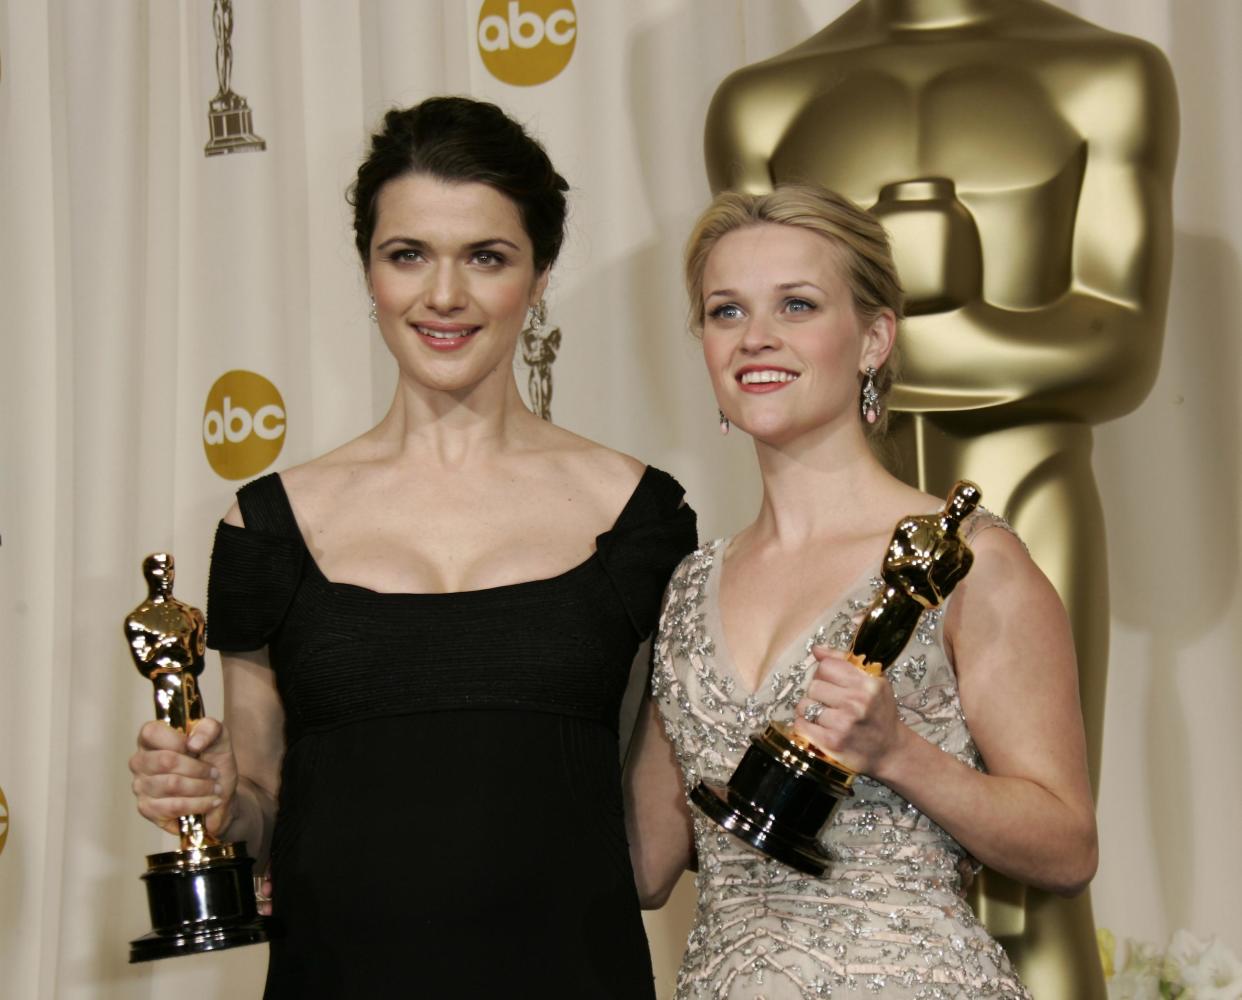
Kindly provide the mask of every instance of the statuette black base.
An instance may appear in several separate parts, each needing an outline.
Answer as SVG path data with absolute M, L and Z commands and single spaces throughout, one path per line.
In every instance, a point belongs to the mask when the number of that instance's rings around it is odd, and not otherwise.
M 818 842 L 818 833 L 828 823 L 841 800 L 852 796 L 853 775 L 778 723 L 751 737 L 751 744 L 726 786 L 700 782 L 691 792 L 690 801 L 709 818 L 758 851 L 804 873 L 819 877 L 831 861 Z
M 268 938 L 264 919 L 257 914 L 252 873 L 253 860 L 245 856 L 245 843 L 211 845 L 197 851 L 178 851 L 148 856 L 148 871 L 144 874 L 153 931 L 131 942 L 129 962 L 135 963 L 264 942 Z

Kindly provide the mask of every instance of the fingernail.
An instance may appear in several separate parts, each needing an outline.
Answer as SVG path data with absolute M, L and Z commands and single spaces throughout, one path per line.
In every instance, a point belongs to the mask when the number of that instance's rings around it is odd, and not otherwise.
M 218 783 L 216 783 L 213 788 L 213 793 L 218 796 L 222 791 L 221 785 Z M 218 804 L 219 799 L 215 800 Z
M 210 771 L 210 778 L 215 779 L 219 778 L 219 770 L 213 767 Z
M 213 808 L 217 807 L 221 805 L 222 801 L 219 797 L 214 797 L 211 804 Z

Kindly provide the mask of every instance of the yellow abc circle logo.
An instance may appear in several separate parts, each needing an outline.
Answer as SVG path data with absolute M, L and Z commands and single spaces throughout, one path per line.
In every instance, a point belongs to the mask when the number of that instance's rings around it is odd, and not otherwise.
M 482 60 L 489 73 L 503 82 L 517 86 L 533 86 L 549 81 L 560 73 L 570 61 L 575 47 L 578 30 L 577 16 L 572 0 L 484 0 L 480 12 L 477 30 L 477 40 Z
M 243 370 L 232 370 L 220 376 L 209 391 L 205 405 L 202 426 L 203 441 L 207 459 L 213 470 L 224 479 L 237 480 L 254 476 L 272 464 L 279 455 L 285 439 L 286 413 L 284 401 L 274 384 L 261 375 Z
M 0 789 L 0 854 L 4 849 L 8 834 L 9 826 L 9 814 L 8 805 L 2 789 Z

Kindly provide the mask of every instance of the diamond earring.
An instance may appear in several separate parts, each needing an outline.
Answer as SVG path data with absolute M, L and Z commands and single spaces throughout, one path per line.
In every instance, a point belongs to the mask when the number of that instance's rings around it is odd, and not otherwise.
M 878 370 L 874 367 L 869 367 L 865 370 L 862 385 L 860 405 L 862 417 L 870 424 L 874 424 L 879 417 L 880 413 L 879 389 L 877 383 Z

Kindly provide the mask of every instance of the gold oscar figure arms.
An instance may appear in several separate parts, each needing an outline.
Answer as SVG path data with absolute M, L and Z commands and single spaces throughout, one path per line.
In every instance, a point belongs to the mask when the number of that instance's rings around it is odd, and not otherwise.
M 932 514 L 908 516 L 899 522 L 890 541 L 881 573 L 885 588 L 869 609 L 861 622 L 847 658 L 868 672 L 877 674 L 894 661 L 912 633 L 922 611 L 939 606 L 968 572 L 973 561 L 973 555 L 958 531 L 963 519 L 979 505 L 980 491 L 973 483 L 961 482 L 956 484 L 943 510 Z M 903 622 L 912 616 L 907 626 Z
M 197 678 L 203 670 L 205 651 L 205 621 L 201 611 L 172 596 L 175 574 L 173 557 L 166 553 L 155 553 L 144 560 L 143 571 L 148 587 L 148 597 L 125 618 L 124 629 L 130 653 L 139 671 L 154 684 L 155 719 L 187 735 L 204 714 Z M 181 850 L 196 850 L 219 842 L 208 833 L 203 815 L 187 815 L 179 818 Z
M 779 181 L 813 180 L 873 207 L 892 233 L 895 257 L 907 292 L 907 316 L 901 333 L 902 375 L 892 395 L 892 407 L 910 415 L 895 423 L 904 476 L 927 492 L 940 493 L 960 477 L 987 482 L 992 505 L 1023 535 L 1069 611 L 1076 646 L 1090 770 L 1098 781 L 1107 656 L 1108 598 L 1103 516 L 1090 463 L 1091 425 L 1127 413 L 1145 397 L 1157 372 L 1167 300 L 1172 239 L 1171 190 L 1178 132 L 1175 90 L 1166 58 L 1149 44 L 1107 31 L 1040 0 L 862 0 L 804 44 L 731 75 L 718 89 L 707 118 L 706 153 L 711 187 L 766 190 Z M 1038 999 L 1105 996 L 1088 899 L 1050 898 L 988 873 L 980 882 L 979 914 L 1009 950 Z

